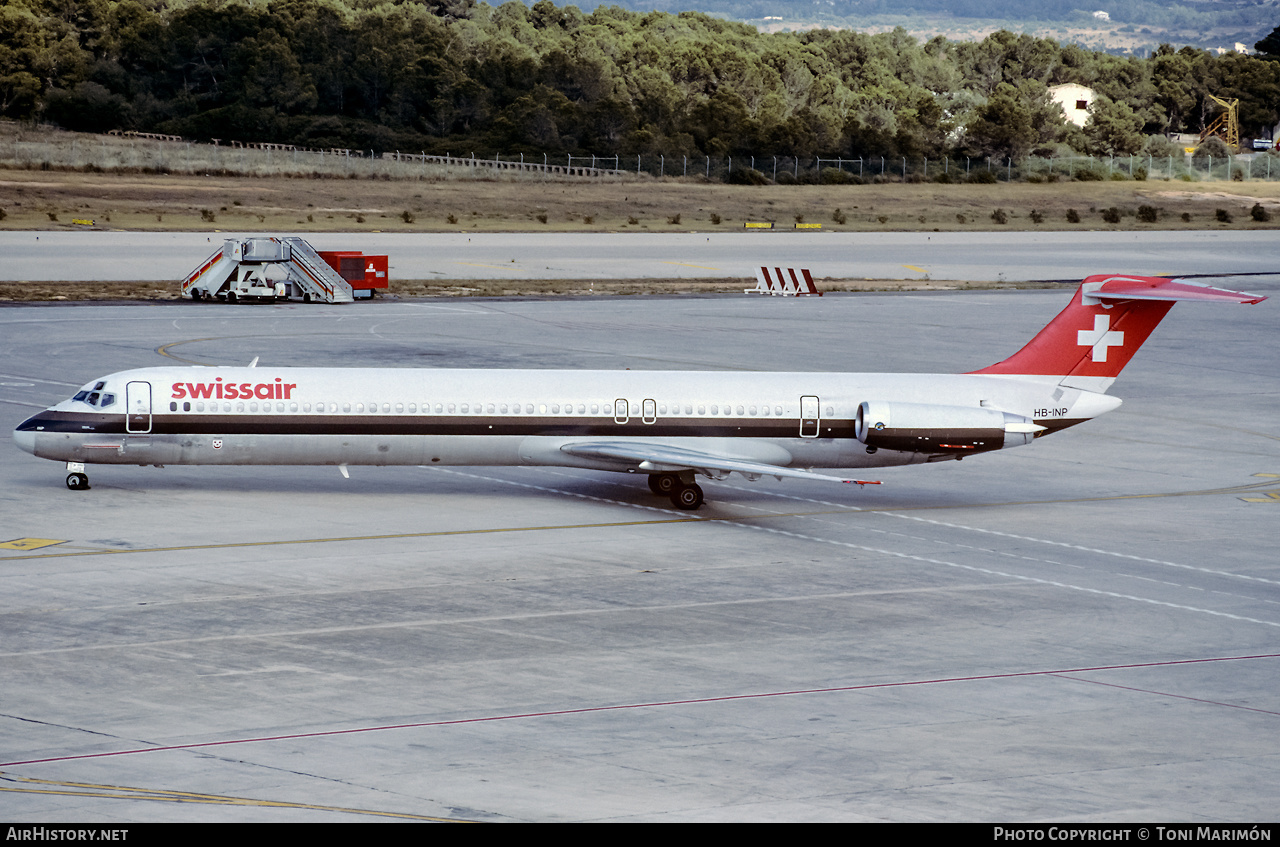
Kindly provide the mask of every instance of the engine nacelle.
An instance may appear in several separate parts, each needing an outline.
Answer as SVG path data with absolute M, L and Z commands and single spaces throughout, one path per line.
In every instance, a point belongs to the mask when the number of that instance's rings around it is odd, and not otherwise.
M 856 415 L 855 432 L 858 440 L 870 447 L 923 453 L 965 455 L 1027 444 L 1045 428 L 1022 416 L 988 408 L 868 401 L 860 404 Z

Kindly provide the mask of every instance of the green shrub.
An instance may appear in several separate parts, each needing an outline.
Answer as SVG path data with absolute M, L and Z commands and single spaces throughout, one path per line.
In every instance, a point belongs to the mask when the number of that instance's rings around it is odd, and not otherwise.
M 1270 213 L 1258 203 L 1255 203 L 1250 212 L 1252 219 L 1257 222 L 1268 222 L 1271 217 Z
M 1079 212 L 1073 208 L 1069 208 L 1066 213 L 1066 222 L 1075 224 L 1080 222 Z
M 1008 218 L 1006 212 L 1002 209 L 998 208 L 993 211 L 990 217 L 996 224 L 1001 225 L 1007 224 Z
M 1137 218 L 1140 222 L 1147 223 L 1156 223 L 1158 219 L 1158 211 L 1155 207 L 1145 204 L 1138 207 L 1137 214 Z
M 1101 214 L 1104 221 L 1110 224 L 1117 224 L 1120 222 L 1121 214 L 1120 210 L 1116 207 L 1113 206 L 1103 210 Z
M 1030 213 L 1031 220 L 1036 224 L 1042 224 L 1045 218 L 1044 214 L 1038 210 L 1032 210 Z
M 847 217 L 840 208 L 836 208 L 831 217 L 833 222 L 840 225 L 844 225 L 847 221 Z
M 1232 216 L 1226 209 L 1218 208 L 1215 211 L 1216 221 L 1224 223 L 1231 223 L 1233 220 Z
M 968 181 L 975 184 L 994 184 L 998 182 L 996 175 L 992 172 L 985 170 L 972 171 L 969 176 Z
M 750 168 L 739 168 L 730 172 L 727 181 L 729 184 L 740 185 L 748 185 L 761 186 L 769 184 L 770 180 L 760 171 Z

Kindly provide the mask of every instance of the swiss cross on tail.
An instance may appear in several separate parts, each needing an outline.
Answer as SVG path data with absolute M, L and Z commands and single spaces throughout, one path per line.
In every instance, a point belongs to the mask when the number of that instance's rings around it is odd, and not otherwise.
M 1124 345 L 1124 332 L 1109 330 L 1110 322 L 1110 315 L 1095 315 L 1093 330 L 1079 330 L 1078 335 L 1078 345 L 1092 348 L 1092 362 L 1107 362 L 1107 349 L 1111 346 Z
M 1069 305 L 1018 353 L 1006 360 L 972 373 L 981 374 L 1033 375 L 1061 376 L 1065 382 L 1076 378 L 1081 386 L 1105 390 L 1143 344 L 1176 301 L 1181 300 L 1244 303 L 1259 303 L 1267 297 L 1227 290 L 1185 280 L 1121 275 L 1096 275 L 1085 279 Z

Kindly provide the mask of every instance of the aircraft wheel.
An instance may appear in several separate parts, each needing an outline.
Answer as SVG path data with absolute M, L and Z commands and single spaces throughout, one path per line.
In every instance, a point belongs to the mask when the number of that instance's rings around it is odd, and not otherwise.
M 651 490 L 656 494 L 669 496 L 680 484 L 680 479 L 674 474 L 668 473 L 648 474 L 648 484 Z
M 686 486 L 682 486 L 671 492 L 670 497 L 672 504 L 679 509 L 689 511 L 696 510 L 704 503 L 704 493 L 698 484 L 691 484 Z
M 86 490 L 90 487 L 87 475 L 77 472 L 68 475 L 66 479 L 66 484 L 69 490 Z

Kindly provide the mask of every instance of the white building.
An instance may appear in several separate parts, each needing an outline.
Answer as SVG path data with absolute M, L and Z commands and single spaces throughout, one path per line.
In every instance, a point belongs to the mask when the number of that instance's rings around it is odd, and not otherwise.
M 1094 90 L 1074 82 L 1050 87 L 1048 91 L 1050 98 L 1061 106 L 1068 121 L 1083 128 L 1089 119 L 1089 110 L 1096 96 Z

